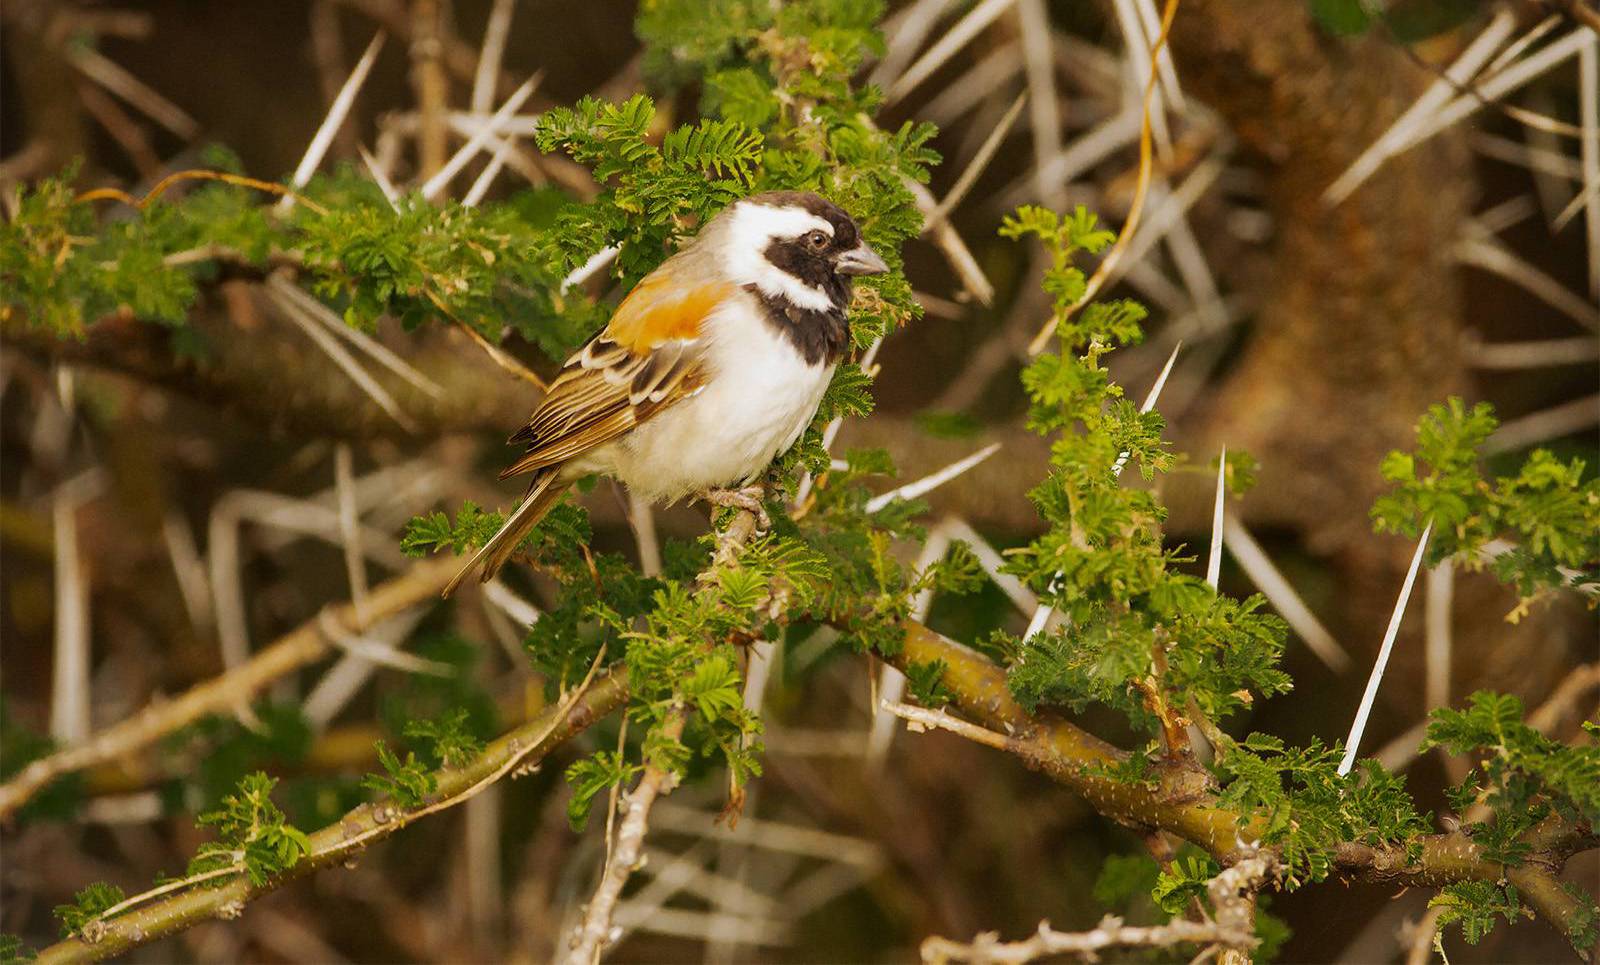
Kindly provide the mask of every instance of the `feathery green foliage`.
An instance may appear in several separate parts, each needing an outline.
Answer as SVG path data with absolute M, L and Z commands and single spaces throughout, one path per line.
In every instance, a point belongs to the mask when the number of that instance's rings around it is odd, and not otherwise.
M 75 894 L 73 903 L 55 906 L 54 914 L 61 926 L 61 934 L 66 937 L 81 931 L 84 926 L 97 919 L 108 910 L 122 902 L 126 897 L 121 888 L 102 882 L 94 882 Z
M 363 778 L 363 786 L 375 794 L 390 799 L 403 809 L 412 809 L 422 806 L 428 797 L 437 790 L 437 778 L 413 752 L 407 752 L 404 761 L 381 740 L 375 745 L 383 773 L 370 773 Z
M 1535 598 L 1555 588 L 1600 583 L 1600 544 L 1594 537 L 1600 530 L 1600 477 L 1586 474 L 1586 463 L 1577 457 L 1565 463 L 1543 448 L 1531 452 L 1516 474 L 1489 479 L 1481 473 L 1478 449 L 1498 426 L 1491 406 L 1484 402 L 1469 408 L 1457 397 L 1431 407 L 1418 423 L 1416 452 L 1393 451 L 1385 457 L 1380 472 L 1395 488 L 1377 500 L 1372 511 L 1375 530 L 1417 537 L 1426 522 L 1435 526 L 1425 559 L 1431 566 L 1449 557 L 1468 567 L 1481 567 L 1493 539 L 1510 543 L 1490 564 L 1497 577 L 1516 588 L 1525 600 L 1511 616 L 1518 618 Z
M 277 781 L 261 772 L 254 772 L 240 780 L 236 793 L 224 797 L 220 809 L 200 815 L 198 824 L 215 828 L 219 840 L 203 844 L 189 864 L 187 873 L 192 876 L 225 868 L 242 863 L 251 883 L 263 884 L 277 874 L 290 868 L 312 850 L 308 836 L 289 822 L 269 797 Z

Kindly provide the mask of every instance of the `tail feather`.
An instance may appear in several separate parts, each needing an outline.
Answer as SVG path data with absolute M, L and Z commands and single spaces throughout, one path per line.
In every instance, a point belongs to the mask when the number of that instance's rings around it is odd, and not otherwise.
M 568 488 L 568 483 L 558 479 L 557 466 L 538 472 L 532 481 L 522 502 L 501 527 L 468 561 L 444 589 L 442 595 L 449 598 L 473 570 L 482 565 L 481 581 L 486 582 L 492 579 L 514 552 L 522 540 L 559 500 Z

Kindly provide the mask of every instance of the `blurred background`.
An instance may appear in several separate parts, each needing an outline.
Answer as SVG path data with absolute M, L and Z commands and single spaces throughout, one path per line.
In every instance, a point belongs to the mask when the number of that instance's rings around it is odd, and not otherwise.
M 1289 0 L 1184 0 L 1158 67 L 1155 177 L 1142 223 L 1110 289 L 1150 305 L 1149 338 L 1110 363 L 1131 398 L 1141 399 L 1181 341 L 1160 407 L 1189 466 L 1166 483 L 1172 546 L 1202 546 L 1210 529 L 1211 462 L 1223 444 L 1260 461 L 1259 486 L 1231 507 L 1224 590 L 1265 593 L 1295 627 L 1286 663 L 1296 691 L 1256 707 L 1244 725 L 1298 742 L 1343 737 L 1413 547 L 1368 525 L 1382 454 L 1408 445 L 1424 407 L 1453 393 L 1494 402 L 1504 423 L 1490 446 L 1509 466 L 1532 444 L 1594 457 L 1600 416 L 1600 143 L 1595 142 L 1597 15 L 1584 3 L 1393 2 L 1380 22 L 1343 23 L 1340 4 Z M 407 518 L 469 498 L 500 507 L 516 494 L 493 477 L 536 397 L 452 329 L 383 327 L 381 341 L 446 390 L 437 398 L 375 369 L 409 418 L 395 421 L 254 282 L 223 278 L 205 291 L 190 330 L 111 318 L 77 341 L 7 326 L 0 364 L 0 646 L 6 775 L 52 740 L 67 744 L 222 672 L 349 594 L 340 500 L 354 500 L 372 584 L 405 567 L 395 542 Z M 649 91 L 672 123 L 695 113 L 700 91 L 664 88 L 643 67 L 629 3 L 467 0 L 85 3 L 7 0 L 0 23 L 0 190 L 13 205 L 18 186 L 83 160 L 77 184 L 141 190 L 225 145 L 253 177 L 286 180 L 373 35 L 388 35 L 329 156 L 405 187 L 437 167 L 525 77 L 541 75 L 485 203 L 541 187 L 592 194 L 586 170 L 538 152 L 526 136 L 541 108 Z M 924 936 L 1088 927 L 1108 910 L 1145 915 L 1096 882 L 1110 856 L 1141 853 L 1144 845 L 1020 763 L 946 734 L 898 734 L 870 712 L 874 670 L 821 636 L 787 641 L 764 696 L 768 754 L 736 832 L 711 822 L 724 793 L 717 775 L 679 790 L 652 818 L 650 863 L 622 911 L 617 961 L 906 961 Z M 994 456 L 928 496 L 934 533 L 1008 548 L 1038 526 L 1024 492 L 1044 471 L 1045 444 L 1022 429 L 1021 358 L 1048 311 L 1034 249 L 995 237 L 1000 218 L 1018 204 L 1086 205 L 1120 226 L 1134 197 L 1141 97 L 1157 20 L 1152 1 L 913 0 L 886 9 L 884 53 L 866 71 L 888 94 L 879 121 L 932 120 L 941 130 L 931 197 L 949 217 L 904 252 L 926 316 L 885 341 L 872 418 L 844 426 L 838 447 L 885 446 L 910 480 L 997 442 Z M 538 690 L 518 649 L 528 599 L 466 598 L 382 627 L 431 671 L 339 658 L 287 677 L 243 719 L 214 719 L 133 759 L 98 767 L 0 829 L 0 928 L 40 945 L 54 937 L 48 910 L 91 879 L 139 890 L 204 840 L 191 816 L 257 766 L 283 778 L 279 798 L 301 827 L 318 827 L 357 801 L 374 742 L 406 719 L 465 704 L 488 734 L 522 718 Z M 601 827 L 567 828 L 565 763 L 618 737 L 600 726 L 543 768 L 374 848 L 354 869 L 324 873 L 267 897 L 237 921 L 206 924 L 129 956 L 136 961 L 544 961 L 591 887 L 604 853 Z M 1482 573 L 1434 577 L 1409 611 L 1366 745 L 1407 774 L 1423 806 L 1442 810 L 1454 763 L 1413 755 L 1425 710 L 1490 685 L 1539 706 L 1597 651 L 1595 614 L 1558 599 L 1509 624 L 1516 598 Z M 1278 956 L 1285 961 L 1390 961 L 1409 954 L 1426 895 L 1331 883 L 1271 901 L 1293 932 Z M 1028 591 L 995 584 L 977 597 L 932 602 L 931 624 L 958 640 L 1028 624 Z M 1449 951 L 1462 961 L 1549 961 L 1571 954 L 1547 926 L 1527 922 Z M 633 552 L 627 496 L 606 483 L 585 496 L 601 547 Z M 655 514 L 668 537 L 703 532 L 703 509 L 679 506 Z M 1550 725 L 1563 738 L 1596 708 L 1591 690 Z M 556 365 L 513 337 L 502 348 L 546 374 Z M 1592 886 L 1600 869 L 1591 852 L 1569 872 Z M 1092 713 L 1084 725 L 1114 741 L 1128 736 Z M 497 70 L 480 70 L 480 49 L 504 43 Z M 1452 631 L 1426 643 L 1428 614 Z

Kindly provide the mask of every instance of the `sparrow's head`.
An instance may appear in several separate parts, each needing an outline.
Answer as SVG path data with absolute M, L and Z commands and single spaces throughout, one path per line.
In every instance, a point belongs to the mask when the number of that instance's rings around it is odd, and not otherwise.
M 887 263 L 862 239 L 854 222 L 840 207 L 816 194 L 807 192 L 768 192 L 747 197 L 735 203 L 717 220 L 726 222 L 724 239 L 726 263 L 736 283 L 754 285 L 768 296 L 786 298 L 800 307 L 814 310 L 843 309 L 849 300 L 851 279 L 856 276 L 878 274 L 888 271 Z

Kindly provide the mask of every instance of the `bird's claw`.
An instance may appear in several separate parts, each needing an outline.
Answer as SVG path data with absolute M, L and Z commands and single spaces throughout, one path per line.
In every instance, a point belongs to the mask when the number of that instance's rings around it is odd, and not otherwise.
M 757 485 L 734 489 L 711 489 L 704 492 L 704 499 L 713 506 L 736 508 L 750 512 L 756 517 L 759 529 L 766 530 L 771 529 L 771 521 L 762 499 L 765 492 L 764 487 Z

